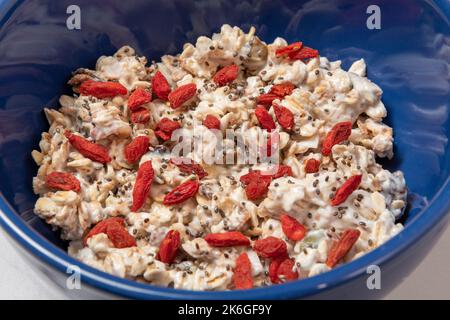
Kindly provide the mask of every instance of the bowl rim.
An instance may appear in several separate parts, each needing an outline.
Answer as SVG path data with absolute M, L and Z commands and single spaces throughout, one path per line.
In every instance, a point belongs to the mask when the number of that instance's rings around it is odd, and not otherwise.
M 67 272 L 68 267 L 76 265 L 80 268 L 82 282 L 88 285 L 122 297 L 145 299 L 233 299 L 237 300 L 258 299 L 290 299 L 315 295 L 355 279 L 366 273 L 367 267 L 374 264 L 381 266 L 412 245 L 427 233 L 450 212 L 450 175 L 446 180 L 427 206 L 420 211 L 405 227 L 402 231 L 382 245 L 359 258 L 327 272 L 308 278 L 284 284 L 246 290 L 222 291 L 194 291 L 161 287 L 137 282 L 112 275 L 89 266 L 71 257 L 64 251 L 49 242 L 42 236 L 27 225 L 9 204 L 0 191 L 0 224 L 7 233 L 22 247 L 44 262 L 63 274 Z M 431 5 L 448 21 L 450 14 L 450 3 L 444 0 L 435 0 Z M 0 12 L 6 7 L 7 1 L 0 0 Z

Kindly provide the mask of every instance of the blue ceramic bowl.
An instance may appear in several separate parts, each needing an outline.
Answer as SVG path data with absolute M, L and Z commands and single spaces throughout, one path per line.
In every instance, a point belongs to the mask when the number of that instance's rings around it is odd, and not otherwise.
M 32 1 L 0 1 L 0 222 L 22 251 L 34 262 L 30 267 L 43 269 L 50 277 L 64 285 L 67 266 L 77 263 L 81 268 L 83 284 L 82 289 L 73 291 L 76 296 L 102 297 L 121 296 L 136 298 L 276 299 L 281 298 L 377 298 L 386 293 L 404 278 L 423 259 L 445 227 L 450 209 L 450 150 L 448 142 L 450 128 L 449 115 L 450 3 L 446 1 L 374 0 L 301 1 L 291 0 L 236 1 L 190 1 L 186 0 L 144 1 L 65 1 L 38 0 Z M 361 57 L 367 61 L 369 77 L 384 90 L 383 98 L 389 112 L 387 123 L 395 129 L 395 159 L 384 163 L 390 169 L 401 169 L 405 173 L 409 194 L 404 231 L 380 247 L 359 259 L 322 275 L 282 285 L 245 291 L 215 292 L 195 292 L 155 287 L 114 277 L 79 263 L 64 253 L 66 245 L 50 227 L 32 214 L 35 198 L 31 186 L 31 180 L 37 169 L 30 156 L 30 151 L 38 146 L 41 132 L 48 128 L 42 110 L 43 106 L 58 107 L 58 96 L 70 90 L 65 84 L 73 70 L 79 67 L 93 67 L 99 55 L 110 54 L 123 45 L 129 44 L 150 59 L 158 59 L 162 54 L 180 52 L 184 42 L 193 42 L 199 35 L 212 35 L 224 22 L 247 29 L 254 24 L 262 40 L 271 41 L 278 35 L 292 41 L 300 39 L 331 59 L 341 59 L 345 68 Z M 66 25 L 66 8 L 75 3 L 81 8 L 81 30 L 67 30 Z M 379 264 L 382 274 L 382 290 L 368 290 L 366 266 Z M 381 29 L 370 30 L 366 27 L 367 7 L 375 3 L 381 8 Z

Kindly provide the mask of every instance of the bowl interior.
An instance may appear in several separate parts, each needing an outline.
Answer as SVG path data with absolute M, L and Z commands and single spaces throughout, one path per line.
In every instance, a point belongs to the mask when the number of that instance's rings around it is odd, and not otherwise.
M 72 71 L 80 67 L 94 67 L 97 57 L 110 54 L 123 45 L 128 44 L 150 60 L 159 58 L 162 54 L 180 52 L 185 42 L 194 42 L 199 35 L 210 35 L 226 23 L 239 26 L 245 30 L 254 25 L 260 38 L 268 42 L 280 35 L 290 41 L 301 40 L 307 45 L 316 48 L 331 60 L 341 59 L 346 69 L 355 59 L 364 58 L 368 66 L 368 77 L 384 90 L 383 100 L 388 109 L 387 123 L 394 128 L 395 142 L 395 158 L 389 161 L 381 160 L 388 169 L 404 171 L 409 191 L 408 206 L 404 222 L 408 225 L 421 214 L 446 181 L 450 171 L 450 150 L 447 146 L 450 127 L 449 118 L 449 21 L 433 1 L 414 2 L 406 0 L 376 1 L 381 9 L 381 30 L 369 30 L 365 24 L 369 15 L 365 9 L 375 1 L 315 1 L 276 0 L 252 1 L 139 1 L 76 1 L 81 10 L 81 30 L 68 30 L 66 26 L 66 8 L 75 1 L 0 1 L 0 176 L 0 193 L 20 217 L 33 229 L 52 243 L 62 248 L 67 246 L 50 227 L 33 215 L 33 208 L 36 197 L 32 192 L 31 181 L 37 169 L 30 155 L 31 150 L 38 149 L 40 134 L 48 128 L 42 109 L 46 106 L 58 109 L 58 97 L 63 93 L 71 93 L 66 84 Z

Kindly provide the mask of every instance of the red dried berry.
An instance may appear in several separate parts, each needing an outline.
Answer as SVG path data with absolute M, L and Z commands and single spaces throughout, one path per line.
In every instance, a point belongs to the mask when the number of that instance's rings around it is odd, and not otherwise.
M 270 107 L 275 99 L 280 99 L 287 95 L 290 95 L 295 88 L 295 87 L 292 83 L 288 82 L 285 83 L 272 86 L 269 92 L 270 93 L 263 94 L 257 97 L 257 102 L 258 104 L 266 107 Z
M 262 128 L 267 130 L 270 131 L 275 129 L 276 127 L 275 123 L 273 119 L 266 109 L 262 106 L 257 106 L 255 109 L 255 114 Z
M 351 249 L 358 239 L 360 235 L 360 231 L 356 229 L 348 229 L 344 231 L 339 241 L 335 242 L 329 251 L 326 263 L 330 268 L 333 268 Z
M 150 141 L 148 137 L 146 136 L 139 136 L 135 138 L 125 147 L 124 152 L 125 157 L 128 163 L 132 164 L 137 162 L 148 150 L 149 149 Z
M 277 171 L 273 174 L 263 173 L 259 170 L 254 170 L 240 177 L 240 182 L 244 184 L 245 189 L 248 200 L 257 200 L 263 198 L 267 194 L 271 181 L 278 178 L 285 176 L 291 176 L 293 175 L 291 167 L 284 165 L 279 165 Z M 269 172 L 273 172 L 272 170 Z
M 62 172 L 50 172 L 45 178 L 45 183 L 47 187 L 54 189 L 67 191 L 71 191 L 80 192 L 80 183 L 78 179 L 70 173 Z
M 168 99 L 172 108 L 176 109 L 180 107 L 185 103 L 191 99 L 196 95 L 197 91 L 196 85 L 194 83 L 190 83 L 177 88 L 168 95 Z
M 285 259 L 286 258 L 275 258 L 277 259 L 272 259 L 269 265 L 269 271 L 268 269 L 269 275 L 269 277 L 273 285 L 274 284 L 278 284 L 281 282 L 279 278 L 278 279 L 278 274 L 277 272 L 280 265 Z
M 200 164 L 195 163 L 193 160 L 186 158 L 174 158 L 176 159 L 171 159 L 170 162 L 178 167 L 181 172 L 189 174 L 195 174 L 197 175 L 199 179 L 203 179 L 204 177 L 208 175 L 208 174 L 203 168 Z
M 220 125 L 221 127 L 220 121 L 218 118 L 212 115 L 207 115 L 203 121 L 203 125 L 209 129 L 215 129 L 220 130 Z
M 277 284 L 298 279 L 299 276 L 297 272 L 293 270 L 294 265 L 294 261 L 288 258 L 278 258 L 272 260 L 269 266 L 269 275 L 270 279 L 273 284 Z
M 274 132 L 270 134 L 269 135 L 267 139 L 266 153 L 267 157 L 271 157 L 273 153 L 274 152 L 278 150 L 279 146 L 280 137 L 278 132 Z
M 281 214 L 280 216 L 280 220 L 282 225 L 282 229 L 284 233 L 289 240 L 295 241 L 299 241 L 303 239 L 305 237 L 307 230 L 303 225 L 294 218 L 286 214 Z
M 280 56 L 292 54 L 297 52 L 301 50 L 303 45 L 303 43 L 301 42 L 296 42 L 289 45 L 285 46 L 279 48 L 275 51 L 276 57 L 280 57 Z
M 174 260 L 181 244 L 180 233 L 175 230 L 169 230 L 165 237 L 162 241 L 160 245 L 158 253 L 156 258 L 164 263 L 171 264 Z
M 78 89 L 81 94 L 93 96 L 100 99 L 105 98 L 109 98 L 114 97 L 120 95 L 126 95 L 128 92 L 124 86 L 117 82 L 104 82 L 89 80 L 82 82 Z
M 294 260 L 288 258 L 283 260 L 278 264 L 276 271 L 276 278 L 277 280 L 273 283 L 284 283 L 290 281 L 296 280 L 300 277 L 299 276 L 298 272 L 293 270 L 295 265 L 295 264 Z
M 231 232 L 217 233 L 212 233 L 205 236 L 205 240 L 210 246 L 215 247 L 222 247 L 243 246 L 250 246 L 250 240 L 244 235 L 240 232 L 236 231 L 229 231 Z
M 292 168 L 290 166 L 284 165 L 279 165 L 278 168 L 277 172 L 273 175 L 273 179 L 276 179 L 282 177 L 289 176 L 293 176 Z
M 260 175 L 255 175 L 247 185 L 245 188 L 245 191 L 248 199 L 253 201 L 254 200 L 258 200 L 264 198 L 267 194 L 270 184 L 272 180 L 272 176 L 259 174 Z
M 267 106 L 265 107 L 271 106 L 273 102 L 275 99 L 279 99 L 280 97 L 274 94 L 268 93 L 267 94 L 263 94 L 257 97 L 257 103 L 260 105 Z
M 97 234 L 104 233 L 106 233 L 107 226 L 110 224 L 118 224 L 123 227 L 125 226 L 125 222 L 124 218 L 118 217 L 111 217 L 99 222 L 88 232 L 86 236 L 84 236 L 83 241 L 84 246 L 88 245 L 87 244 L 87 240 L 91 237 Z
M 288 256 L 287 251 L 287 247 L 286 243 L 282 240 L 272 236 L 262 239 L 256 240 L 253 245 L 253 249 L 255 250 L 257 254 L 263 258 L 284 258 Z
M 199 186 L 199 182 L 196 180 L 189 180 L 179 185 L 165 196 L 163 202 L 164 205 L 172 205 L 179 204 L 187 200 L 192 197 L 197 193 Z
M 167 80 L 164 76 L 160 71 L 157 71 L 152 79 L 152 90 L 156 97 L 162 100 L 168 100 L 168 97 L 171 91 L 170 85 L 169 84 Z
M 288 95 L 292 94 L 292 92 L 295 88 L 295 86 L 293 83 L 289 82 L 286 82 L 282 84 L 273 85 L 270 90 L 269 93 L 270 94 L 274 94 L 279 97 L 284 97 Z
M 288 55 L 291 60 L 301 60 L 313 58 L 320 56 L 318 50 L 307 47 L 303 47 L 302 49 L 296 52 L 289 53 Z
M 121 225 L 118 223 L 111 223 L 106 226 L 106 233 L 108 237 L 108 238 L 113 244 L 115 248 L 126 248 L 136 246 L 136 242 L 134 238 L 128 232 L 125 227 Z
M 259 170 L 254 170 L 250 171 L 246 174 L 245 174 L 240 177 L 240 182 L 246 185 L 248 185 L 252 180 L 257 178 L 257 176 L 261 175 L 261 171 Z
M 247 253 L 243 252 L 238 257 L 236 260 L 234 272 L 233 277 L 233 282 L 236 289 L 250 289 L 253 287 L 253 283 L 251 263 L 248 257 Z
M 151 116 L 149 110 L 143 107 L 140 107 L 133 111 L 131 115 L 131 119 L 132 123 L 139 124 L 145 124 L 149 121 Z
M 352 122 L 340 122 L 335 125 L 330 131 L 325 138 L 322 144 L 322 154 L 326 156 L 330 155 L 334 145 L 339 144 L 345 141 L 350 137 L 352 129 Z
M 65 131 L 64 135 L 65 135 L 71 145 L 79 152 L 85 157 L 90 159 L 104 164 L 110 162 L 111 158 L 108 153 L 108 149 L 103 146 L 87 140 L 77 135 L 75 135 L 68 131 Z
M 278 122 L 283 129 L 288 131 L 292 129 L 294 125 L 294 116 L 292 112 L 287 108 L 283 106 L 280 106 L 276 104 L 273 105 L 275 115 L 277 119 Z
M 277 165 L 277 166 L 273 168 L 267 172 L 262 173 L 260 170 L 256 170 L 250 171 L 246 174 L 241 176 L 239 181 L 246 185 L 250 183 L 252 179 L 256 179 L 258 175 L 262 175 L 272 177 L 270 178 L 275 179 L 286 176 L 293 176 L 292 168 L 290 166 L 286 165 Z M 274 172 L 276 173 L 270 174 L 270 172 Z
M 331 201 L 331 206 L 336 206 L 341 204 L 346 201 L 346 200 L 358 187 L 361 182 L 362 178 L 362 175 L 354 175 L 347 180 L 337 191 L 334 197 Z
M 215 85 L 222 86 L 228 84 L 232 82 L 237 78 L 239 70 L 238 66 L 234 64 L 223 67 L 213 76 L 213 81 L 217 84 Z
M 305 172 L 308 173 L 315 173 L 319 171 L 320 166 L 321 162 L 319 160 L 312 158 L 311 158 L 305 161 Z
M 137 89 L 133 91 L 128 100 L 128 108 L 132 111 L 133 111 L 137 110 L 140 106 L 149 102 L 151 102 L 151 95 L 149 92 L 142 88 L 137 88 Z
M 150 191 L 151 185 L 153 181 L 154 176 L 154 172 L 151 161 L 147 161 L 142 163 L 139 168 L 137 174 L 136 180 L 134 186 L 132 196 L 133 194 L 133 202 L 131 210 L 135 212 L 143 206 Z
M 182 127 L 181 126 L 178 122 L 171 120 L 167 118 L 164 118 L 160 120 L 160 121 L 156 126 L 154 131 L 156 136 L 160 138 L 164 141 L 166 141 L 170 140 L 173 132 L 178 129 Z

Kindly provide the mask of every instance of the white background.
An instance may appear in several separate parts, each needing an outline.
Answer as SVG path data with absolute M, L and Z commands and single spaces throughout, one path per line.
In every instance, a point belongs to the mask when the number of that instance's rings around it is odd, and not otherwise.
M 63 290 L 59 289 L 51 283 L 44 277 L 40 276 L 39 271 L 34 269 L 25 262 L 23 258 L 16 253 L 10 242 L 5 239 L 4 231 L 0 229 L 0 299 L 49 299 L 53 300 L 62 299 L 69 299 L 65 295 Z M 400 285 L 385 298 L 390 299 L 450 299 L 450 226 L 436 245 L 426 258 L 410 276 L 405 279 L 401 285 Z

